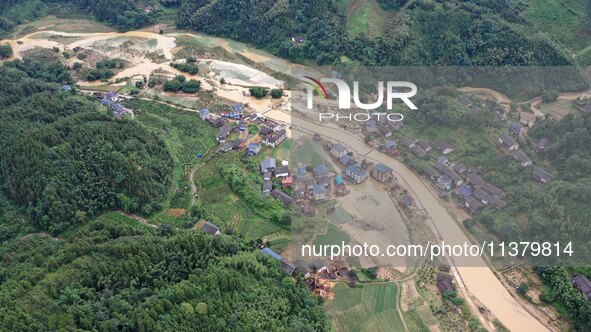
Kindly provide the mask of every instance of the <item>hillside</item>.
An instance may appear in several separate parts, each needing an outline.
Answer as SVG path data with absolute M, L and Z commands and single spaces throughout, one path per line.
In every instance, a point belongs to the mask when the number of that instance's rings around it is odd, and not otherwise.
M 298 61 L 313 59 L 319 64 L 337 64 L 343 56 L 366 65 L 571 65 L 573 61 L 550 39 L 535 33 L 531 33 L 531 26 L 516 10 L 506 3 L 488 0 L 442 1 L 410 1 L 397 9 L 390 6 L 388 10 L 397 10 L 394 18 L 386 24 L 385 32 L 377 37 L 347 33 L 347 8 L 336 1 L 317 2 L 313 4 L 303 1 L 273 1 L 259 0 L 247 3 L 220 0 L 206 1 L 185 0 L 178 10 L 177 25 L 182 28 L 190 28 L 251 43 L 270 50 L 283 57 Z M 290 41 L 293 36 L 304 36 L 304 43 L 298 44 Z
M 0 126 L 3 137 L 0 147 L 0 187 L 10 201 L 25 212 L 34 229 L 58 233 L 75 224 L 87 221 L 106 210 L 121 208 L 129 212 L 148 214 L 157 209 L 168 188 L 171 170 L 171 158 L 161 140 L 135 123 L 128 121 L 120 121 L 97 112 L 98 103 L 69 92 L 60 92 L 60 85 L 71 82 L 70 73 L 61 65 L 48 58 L 3 63 L 0 69 Z
M 224 236 L 215 237 L 191 230 L 153 229 L 112 212 L 67 234 L 62 239 L 34 236 L 14 240 L 0 245 L 0 330 L 7 331 L 73 330 L 134 331 L 286 331 L 329 331 L 328 322 L 317 301 L 303 284 L 287 277 L 273 259 L 249 250 L 243 243 Z

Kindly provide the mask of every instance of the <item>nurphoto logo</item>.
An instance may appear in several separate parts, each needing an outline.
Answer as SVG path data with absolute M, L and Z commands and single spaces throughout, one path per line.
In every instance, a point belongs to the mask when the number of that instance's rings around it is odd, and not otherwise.
M 388 82 L 379 81 L 377 89 L 377 99 L 374 103 L 366 104 L 361 102 L 359 96 L 359 81 L 353 81 L 353 100 L 357 108 L 365 110 L 373 110 L 382 106 L 384 102 L 384 90 L 386 90 L 386 109 L 391 110 L 394 99 L 400 99 L 412 110 L 418 109 L 410 99 L 417 94 L 417 86 L 411 82 L 399 81 L 386 81 Z M 308 76 L 304 76 L 304 82 L 310 85 L 307 95 L 307 109 L 313 109 L 313 93 L 314 89 L 320 95 L 328 100 L 328 93 L 323 83 L 331 83 L 337 86 L 338 92 L 338 109 L 351 109 L 351 90 L 347 82 L 337 78 L 322 78 L 318 80 Z M 407 88 L 411 90 L 407 92 L 400 92 L 398 88 Z M 386 89 L 384 89 L 384 82 L 386 85 Z

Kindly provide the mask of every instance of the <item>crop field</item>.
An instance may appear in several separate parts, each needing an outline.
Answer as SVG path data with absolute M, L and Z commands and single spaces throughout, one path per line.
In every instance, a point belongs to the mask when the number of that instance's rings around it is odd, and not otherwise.
M 198 157 L 198 153 L 205 153 L 215 146 L 215 129 L 201 121 L 196 114 L 176 109 L 172 107 L 155 102 L 139 100 L 126 101 L 126 107 L 133 109 L 139 122 L 163 138 L 170 149 L 175 164 L 172 185 L 168 200 L 165 204 L 164 208 L 178 208 L 189 209 L 191 201 L 191 189 L 188 177 L 191 168 L 201 163 Z M 186 218 L 178 218 L 167 216 L 162 216 L 158 218 L 170 221 L 174 224 L 184 223 Z
M 126 106 L 133 109 L 136 114 L 139 121 L 148 127 L 164 135 L 167 141 L 169 141 L 174 154 L 173 156 L 178 163 L 184 165 L 198 163 L 198 153 L 205 153 L 216 144 L 215 139 L 216 130 L 204 122 L 200 120 L 196 113 L 179 110 L 172 107 L 154 102 L 139 100 L 126 101 Z
M 344 242 L 346 245 L 351 241 L 351 237 L 346 233 L 336 226 L 328 222 L 325 234 L 319 234 L 315 237 L 314 241 L 314 245 L 318 246 L 321 245 L 339 245 Z
M 219 168 L 221 164 L 229 164 L 236 165 L 243 169 L 246 168 L 237 153 L 231 152 L 227 154 L 219 154 L 214 156 L 197 169 L 193 179 L 197 188 L 197 203 L 204 209 L 206 219 L 223 228 L 239 234 L 249 239 L 257 239 L 269 234 L 280 231 L 282 227 L 269 221 L 267 214 L 271 211 L 282 212 L 283 209 L 278 202 L 267 195 L 260 194 L 260 185 L 254 179 L 255 175 L 245 177 L 247 186 L 254 187 L 250 199 L 265 205 L 266 209 L 254 209 L 234 191 L 228 182 L 222 175 Z
M 397 306 L 398 286 L 393 283 L 386 283 L 384 284 L 368 284 L 361 288 L 357 288 L 353 289 L 343 284 L 337 284 L 334 289 L 334 298 L 326 303 L 326 309 L 337 331 L 341 332 L 350 331 L 405 331 L 399 315 Z

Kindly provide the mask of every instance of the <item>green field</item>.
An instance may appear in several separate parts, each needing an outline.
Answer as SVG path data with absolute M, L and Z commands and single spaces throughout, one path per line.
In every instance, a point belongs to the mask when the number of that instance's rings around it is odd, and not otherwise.
M 323 152 L 320 144 L 314 142 L 308 138 L 303 139 L 299 140 L 297 145 L 295 145 L 293 151 L 291 155 L 292 164 L 301 163 L 305 165 L 309 165 L 313 167 L 317 165 L 325 162 L 330 169 L 332 164 L 326 162 L 328 155 Z
M 380 6 L 376 0 L 342 0 L 341 3 L 347 15 L 347 32 L 351 35 L 355 35 L 364 34 L 368 36 L 377 36 L 383 34 L 394 17 L 395 13 L 393 10 L 386 10 Z
M 588 1 L 584 0 L 513 0 L 512 2 L 517 8 L 522 9 L 522 16 L 533 23 L 539 30 L 546 32 L 554 36 L 556 40 L 573 51 L 578 53 L 583 49 L 591 45 L 591 27 L 589 15 Z
M 334 299 L 327 301 L 326 305 L 326 309 L 337 331 L 405 331 L 399 315 L 397 306 L 398 286 L 393 283 L 387 283 L 385 284 L 368 284 L 361 288 L 352 289 L 343 284 L 337 284 L 334 289 Z
M 326 232 L 325 234 L 318 234 L 315 238 L 313 244 L 317 246 L 322 245 L 339 245 L 343 242 L 347 245 L 351 240 L 350 236 L 336 226 L 328 222 Z
M 204 210 L 206 219 L 229 231 L 239 234 L 249 239 L 257 239 L 284 229 L 287 229 L 288 225 L 281 225 L 270 221 L 274 215 L 283 214 L 285 210 L 282 204 L 268 195 L 261 193 L 262 178 L 258 172 L 258 160 L 248 160 L 248 166 L 235 151 L 225 154 L 216 154 L 209 159 L 195 172 L 193 180 L 197 188 L 197 204 Z M 231 183 L 221 174 L 221 168 L 234 166 L 244 170 L 241 176 L 243 181 L 238 188 L 233 188 Z
M 190 169 L 199 165 L 198 153 L 206 153 L 215 146 L 215 129 L 200 120 L 197 114 L 181 110 L 156 102 L 140 100 L 130 100 L 125 103 L 126 107 L 133 109 L 137 119 L 140 123 L 159 135 L 167 143 L 174 162 L 174 171 L 172 185 L 168 199 L 163 205 L 164 208 L 174 208 L 189 209 L 191 201 L 191 188 L 188 176 Z M 178 217 L 166 215 L 166 210 L 152 218 L 154 223 L 169 223 L 184 227 L 187 219 L 183 216 Z

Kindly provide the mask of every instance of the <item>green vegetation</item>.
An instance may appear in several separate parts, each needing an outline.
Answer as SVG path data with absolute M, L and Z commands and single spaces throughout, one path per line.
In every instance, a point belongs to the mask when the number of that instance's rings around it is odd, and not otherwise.
M 273 99 L 277 99 L 282 97 L 283 95 L 283 89 L 271 89 L 270 94 Z
M 96 112 L 97 103 L 69 93 L 59 92 L 59 86 L 51 82 L 65 83 L 71 80 L 65 69 L 59 64 L 27 58 L 24 62 L 17 61 L 5 63 L 0 69 L 0 126 L 4 135 L 0 148 L 0 185 L 8 198 L 25 213 L 35 229 L 58 233 L 75 224 L 82 223 L 104 211 L 118 208 L 147 215 L 158 209 L 159 204 L 167 190 L 172 161 L 162 141 L 135 123 L 127 121 L 119 121 Z
M 287 4 L 264 0 L 258 0 L 253 3 L 222 1 L 208 1 L 206 7 L 199 2 L 185 0 L 178 11 L 177 24 L 181 27 L 190 28 L 247 42 L 267 48 L 282 57 L 297 61 L 312 59 L 319 64 L 338 63 L 342 55 L 366 65 L 567 65 L 573 63 L 572 59 L 548 38 L 532 32 L 526 23 L 508 3 L 490 0 L 480 1 L 463 0 L 453 4 L 449 2 L 420 1 L 399 13 L 384 33 L 377 37 L 369 37 L 363 34 L 351 36 L 346 31 L 345 8 L 337 1 L 310 2 L 306 1 L 291 1 Z M 350 27 L 364 26 L 365 15 L 363 9 Z M 305 40 L 302 44 L 293 43 L 290 38 L 296 35 L 304 36 Z
M 176 69 L 182 72 L 188 73 L 188 74 L 192 75 L 196 75 L 199 71 L 199 70 L 198 66 L 194 63 L 196 61 L 193 59 L 187 59 L 187 63 L 174 63 L 170 64 Z
M 587 46 L 591 41 L 591 25 L 589 25 L 589 6 L 588 1 L 582 0 L 520 0 L 522 12 L 521 15 L 534 24 L 539 30 L 547 32 L 553 35 L 560 43 L 574 51 L 578 51 Z
M 201 82 L 197 80 L 192 79 L 187 81 L 183 75 L 177 75 L 175 78 L 164 82 L 163 87 L 164 91 L 177 92 L 181 91 L 185 93 L 189 93 L 193 94 L 199 92 Z
M 326 302 L 326 309 L 336 328 L 340 331 L 403 331 L 404 329 L 398 313 L 398 309 L 396 305 L 398 294 L 398 287 L 395 283 L 375 284 L 377 285 L 366 284 L 361 288 L 349 288 L 343 284 L 339 283 L 334 288 L 334 299 Z
M 252 87 L 254 88 L 250 88 L 249 91 L 250 95 L 256 97 L 254 98 L 260 99 L 265 97 L 268 95 L 269 91 L 268 89 L 260 87 Z
M 258 331 L 305 330 L 328 331 L 329 324 L 316 298 L 308 291 L 303 281 L 292 279 L 282 272 L 278 262 L 251 249 L 253 245 L 237 241 L 229 237 L 213 237 L 197 231 L 168 228 L 153 229 L 115 213 L 109 213 L 77 229 L 69 231 L 57 240 L 39 235 L 34 235 L 2 243 L 0 247 L 0 275 L 2 279 L 0 286 L 0 330 L 22 331 L 31 330 L 116 330 L 128 329 L 137 331 L 180 330 L 218 331 L 231 330 Z
M 10 45 L 6 44 L 2 44 L 1 46 L 0 44 L 0 59 L 3 59 L 11 57 L 13 54 L 12 48 Z
M 203 217 L 219 225 L 228 232 L 239 234 L 248 239 L 256 239 L 289 227 L 291 215 L 283 206 L 281 202 L 261 193 L 262 181 L 258 168 L 259 159 L 253 159 L 231 152 L 227 154 L 216 154 L 200 167 L 196 171 L 193 179 L 197 187 L 197 209 L 202 211 Z
M 85 73 L 84 76 L 87 81 L 107 80 L 115 75 L 112 69 L 120 69 L 124 67 L 123 61 L 115 59 L 105 59 L 96 63 L 95 69 L 90 70 Z M 78 53 L 79 56 L 85 53 Z
M 559 267 L 554 268 L 538 268 L 538 274 L 540 274 L 542 279 L 550 288 L 550 292 L 542 294 L 539 298 L 543 301 L 552 304 L 556 307 L 563 307 L 567 310 L 560 310 L 561 314 L 565 315 L 571 319 L 576 329 L 582 331 L 591 329 L 591 302 L 572 285 L 571 276 L 567 268 Z M 587 277 L 591 275 L 590 271 L 587 267 Z

